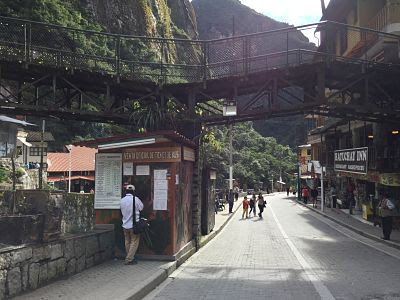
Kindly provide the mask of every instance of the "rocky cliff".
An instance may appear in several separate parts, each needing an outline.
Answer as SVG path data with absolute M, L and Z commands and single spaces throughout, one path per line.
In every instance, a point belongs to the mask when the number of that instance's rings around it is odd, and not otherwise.
M 196 14 L 198 30 L 200 39 L 211 39 L 227 37 L 234 35 L 240 35 L 286 28 L 291 26 L 286 23 L 280 22 L 261 14 L 250 8 L 244 5 L 238 0 L 193 0 L 192 4 Z M 275 137 L 279 143 L 289 145 L 293 148 L 306 141 L 308 123 L 302 115 L 287 118 L 255 121 L 253 126 L 261 135 Z M 261 41 L 253 51 L 259 55 L 286 50 L 287 46 L 286 35 L 277 35 L 265 41 Z M 312 50 L 316 49 L 315 45 L 311 43 L 301 32 L 290 33 L 289 41 L 290 49 L 296 49 L 300 48 Z M 247 101 L 244 96 L 237 101 Z M 297 93 L 302 96 L 300 89 Z
M 0 10 L 2 15 L 24 18 L 39 21 L 77 28 L 88 29 L 101 30 L 113 33 L 121 33 L 131 35 L 162 36 L 171 37 L 180 37 L 197 38 L 197 31 L 193 8 L 189 0 L 70 0 L 2 0 L 0 3 Z

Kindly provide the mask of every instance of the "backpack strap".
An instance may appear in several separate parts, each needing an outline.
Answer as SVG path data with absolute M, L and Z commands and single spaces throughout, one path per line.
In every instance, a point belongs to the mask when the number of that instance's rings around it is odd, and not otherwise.
M 133 223 L 133 227 L 136 223 L 136 202 L 135 197 L 136 199 L 135 195 L 133 195 L 133 199 L 132 204 L 133 202 L 133 208 L 132 212 L 133 216 L 132 215 L 133 221 L 132 219 Z

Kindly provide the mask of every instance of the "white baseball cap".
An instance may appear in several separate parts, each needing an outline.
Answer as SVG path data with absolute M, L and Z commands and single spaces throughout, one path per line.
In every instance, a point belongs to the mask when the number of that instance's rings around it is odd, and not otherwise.
M 135 190 L 135 186 L 133 185 L 127 185 L 126 188 L 128 190 L 133 190 L 134 191 Z

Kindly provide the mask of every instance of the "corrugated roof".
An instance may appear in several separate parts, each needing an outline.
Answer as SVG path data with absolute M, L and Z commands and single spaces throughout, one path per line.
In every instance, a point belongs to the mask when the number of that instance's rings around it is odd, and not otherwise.
M 109 137 L 105 138 L 101 138 L 87 141 L 78 142 L 76 145 L 88 146 L 92 147 L 96 147 L 100 144 L 103 144 L 113 142 L 117 142 L 126 141 L 139 138 L 145 138 L 150 137 L 163 136 L 173 141 L 184 145 L 190 147 L 194 148 L 196 145 L 194 142 L 182 135 L 174 131 L 166 130 L 156 131 L 144 133 L 139 133 L 123 135 Z
M 17 124 L 25 126 L 35 126 L 37 125 L 33 124 L 23 121 L 9 117 L 4 115 L 0 115 L 0 122 L 11 123 Z
M 26 139 L 29 142 L 40 142 L 42 133 L 41 131 L 28 131 L 27 134 L 28 132 Z M 44 142 L 50 142 L 55 141 L 55 140 L 51 132 L 44 132 Z
M 97 149 L 89 148 L 88 147 L 72 146 L 71 155 L 71 171 L 95 171 L 95 154 L 97 153 Z M 49 152 L 47 156 L 48 169 L 46 170 L 49 172 L 65 172 L 69 171 L 70 156 L 69 152 L 65 153 L 53 153 Z

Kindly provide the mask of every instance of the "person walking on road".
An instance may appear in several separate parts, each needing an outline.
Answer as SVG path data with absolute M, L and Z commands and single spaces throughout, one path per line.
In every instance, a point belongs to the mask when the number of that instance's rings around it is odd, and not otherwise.
M 230 189 L 227 195 L 227 199 L 229 206 L 229 213 L 232 213 L 233 209 L 234 199 L 234 194 L 232 189 Z
M 290 192 L 290 188 L 288 186 L 286 190 L 287 192 L 287 197 L 289 197 Z
M 135 187 L 132 185 L 128 185 L 126 188 L 126 196 L 122 198 L 120 203 L 122 216 L 122 225 L 124 234 L 125 242 L 125 247 L 126 253 L 125 264 L 136 264 L 137 260 L 135 259 L 135 255 L 139 245 L 140 238 L 140 234 L 134 234 L 133 229 L 133 219 L 134 217 L 136 222 L 139 222 L 140 211 L 143 210 L 143 203 L 138 197 L 134 196 Z
M 248 214 L 249 202 L 246 196 L 245 196 L 242 205 L 243 203 L 243 208 L 242 219 L 243 219 L 245 215 L 247 220 L 248 217 Z
M 252 198 L 250 200 L 250 211 L 249 213 L 251 217 L 251 215 L 252 211 L 255 217 L 256 215 L 256 204 L 257 200 L 256 195 L 257 194 L 253 193 Z
M 393 221 L 393 216 L 395 213 L 395 209 L 396 207 L 393 202 L 389 199 L 388 195 L 385 195 L 380 202 L 379 206 L 379 210 L 382 221 L 382 227 L 383 235 L 382 239 L 386 240 L 390 240 L 390 236 L 392 231 Z
M 262 214 L 266 205 L 266 203 L 261 193 L 258 196 L 258 200 L 259 214 L 258 214 L 260 218 L 264 218 L 262 216 Z

